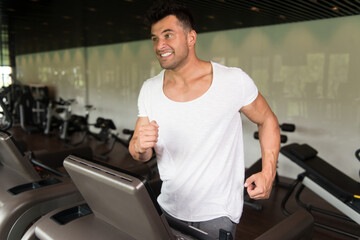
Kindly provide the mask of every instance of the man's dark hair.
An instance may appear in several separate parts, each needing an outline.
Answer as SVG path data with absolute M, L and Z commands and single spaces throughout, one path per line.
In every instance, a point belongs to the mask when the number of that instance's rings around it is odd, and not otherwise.
M 176 16 L 180 23 L 184 25 L 182 26 L 191 30 L 195 29 L 195 26 L 193 17 L 190 11 L 185 5 L 169 0 L 162 0 L 155 2 L 152 6 L 147 12 L 145 16 L 145 24 L 150 28 L 152 27 L 151 26 L 167 16 L 172 15 Z

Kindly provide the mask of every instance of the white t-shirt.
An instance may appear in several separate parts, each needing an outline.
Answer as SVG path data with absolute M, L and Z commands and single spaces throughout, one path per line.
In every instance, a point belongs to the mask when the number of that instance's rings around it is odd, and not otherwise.
M 186 102 L 175 102 L 166 97 L 163 90 L 164 69 L 159 75 L 145 81 L 140 92 L 138 101 L 139 117 L 148 117 L 150 121 L 155 120 L 159 126 L 159 137 L 155 148 L 160 176 L 163 182 L 158 201 L 162 208 L 171 215 L 181 220 L 194 222 L 199 221 L 205 221 L 224 216 L 228 217 L 234 222 L 238 223 L 242 213 L 243 204 L 244 158 L 242 128 L 241 117 L 239 111 L 242 107 L 252 103 L 258 95 L 258 90 L 250 77 L 240 69 L 227 67 L 211 62 L 213 70 L 213 81 L 206 93 L 196 99 Z

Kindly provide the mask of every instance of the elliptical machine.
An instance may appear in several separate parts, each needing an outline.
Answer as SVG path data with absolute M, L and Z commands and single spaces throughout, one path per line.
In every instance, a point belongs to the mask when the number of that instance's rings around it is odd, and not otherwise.
M 61 97 L 59 101 L 50 101 L 48 105 L 46 117 L 46 123 L 44 133 L 45 135 L 49 135 L 52 130 L 55 129 L 59 129 L 60 131 L 60 139 L 66 141 L 67 141 L 68 127 L 71 114 L 71 107 L 72 105 L 75 101 L 75 99 L 64 100 Z M 60 115 L 63 114 L 63 116 Z

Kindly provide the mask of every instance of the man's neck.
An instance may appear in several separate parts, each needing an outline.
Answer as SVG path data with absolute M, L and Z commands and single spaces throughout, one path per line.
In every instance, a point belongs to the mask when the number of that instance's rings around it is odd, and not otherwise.
M 181 81 L 185 83 L 189 82 L 197 78 L 202 75 L 207 74 L 208 74 L 209 70 L 209 64 L 211 63 L 203 61 L 196 58 L 191 61 L 187 61 L 186 64 L 183 65 L 176 69 L 168 70 L 166 70 L 165 74 L 165 78 L 166 82 L 174 82 Z

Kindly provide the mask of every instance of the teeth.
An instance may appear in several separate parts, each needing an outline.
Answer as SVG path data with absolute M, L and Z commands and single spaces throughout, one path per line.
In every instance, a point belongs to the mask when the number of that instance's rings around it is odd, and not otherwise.
M 162 57 L 166 57 L 171 55 L 170 51 L 169 53 L 167 53 L 161 54 Z

